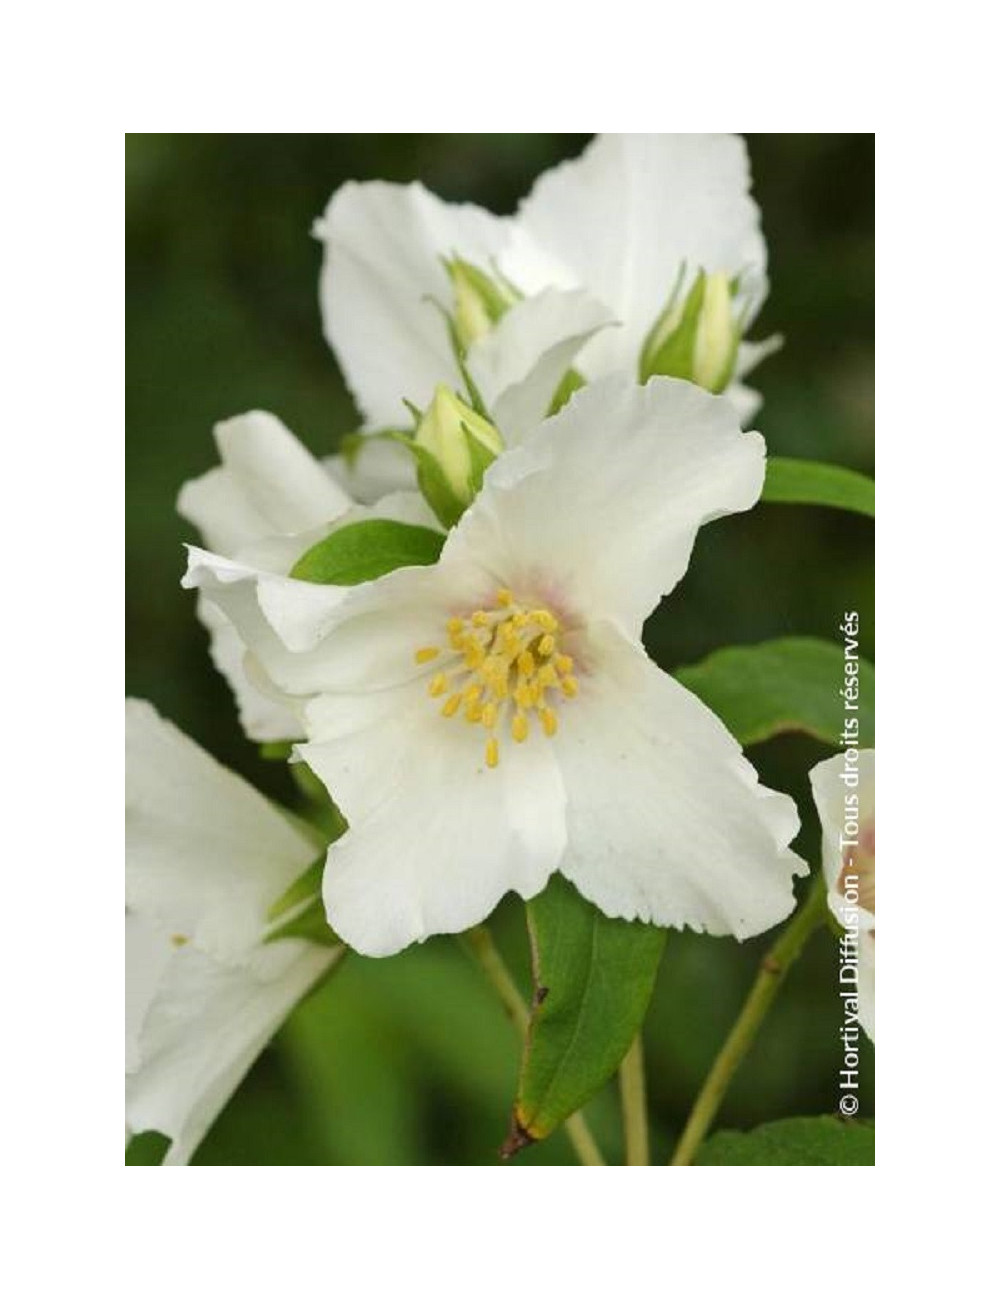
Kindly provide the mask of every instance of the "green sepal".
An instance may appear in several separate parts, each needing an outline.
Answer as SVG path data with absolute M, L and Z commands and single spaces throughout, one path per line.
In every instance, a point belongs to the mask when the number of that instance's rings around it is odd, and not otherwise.
M 875 485 L 872 479 L 855 471 L 836 465 L 797 459 L 770 457 L 767 462 L 765 482 L 761 499 L 767 502 L 824 506 L 852 512 L 875 518 Z
M 449 529 L 456 524 L 464 512 L 466 506 L 452 489 L 437 459 L 425 448 L 416 443 L 413 438 L 406 435 L 397 435 L 394 440 L 407 449 L 415 460 L 418 487 L 434 514 L 444 528 Z
M 546 1137 L 584 1105 L 617 1069 L 640 1028 L 651 998 L 666 932 L 647 924 L 611 919 L 585 899 L 562 875 L 554 875 L 545 890 L 527 904 L 535 991 L 510 1133 L 503 1152 L 510 1156 L 529 1143 Z
M 679 668 L 672 675 L 700 698 L 722 721 L 744 747 L 786 732 L 802 732 L 834 746 L 841 746 L 846 704 L 839 692 L 845 682 L 844 645 L 813 638 L 795 637 L 717 650 L 695 665 Z M 857 674 L 859 731 L 855 743 L 866 748 L 874 745 L 874 699 L 875 669 L 869 662 L 859 657 Z
M 462 427 L 465 436 L 470 458 L 470 470 L 468 478 L 468 487 L 470 500 L 476 496 L 481 489 L 484 475 L 489 466 L 497 459 L 496 454 L 475 437 L 464 421 Z
M 261 743 L 258 748 L 259 756 L 266 761 L 287 761 L 291 755 L 292 749 L 292 741 L 270 741 Z
M 346 525 L 314 545 L 293 566 L 290 577 L 314 583 L 351 586 L 378 578 L 401 567 L 430 565 L 437 562 L 445 537 L 431 528 L 385 519 L 369 519 Z
M 342 943 L 329 925 L 321 897 L 317 896 L 298 914 L 269 933 L 265 939 L 266 944 L 284 939 L 293 938 L 303 939 L 325 946 L 335 947 Z
M 556 389 L 546 415 L 550 417 L 558 413 L 576 391 L 586 386 L 586 380 L 576 369 L 570 368 L 563 376 Z
M 687 262 L 682 261 L 665 305 L 648 332 L 641 349 L 639 365 L 639 383 L 645 383 L 653 374 L 660 373 L 655 368 L 655 357 L 664 341 L 662 335 L 666 323 L 675 311 L 677 301 L 686 273 Z
M 863 1120 L 843 1120 L 832 1115 L 812 1118 L 794 1118 L 768 1123 L 748 1132 L 724 1131 L 716 1133 L 703 1144 L 694 1163 L 698 1165 L 875 1165 L 875 1122 Z
M 691 379 L 694 371 L 694 355 L 697 330 L 704 299 L 706 279 L 705 272 L 700 270 L 683 306 L 679 323 L 652 355 L 642 361 L 641 382 L 654 375 Z
M 325 849 L 292 883 L 285 891 L 268 909 L 267 919 L 272 922 L 278 920 L 288 912 L 318 895 L 320 891 L 326 859 Z

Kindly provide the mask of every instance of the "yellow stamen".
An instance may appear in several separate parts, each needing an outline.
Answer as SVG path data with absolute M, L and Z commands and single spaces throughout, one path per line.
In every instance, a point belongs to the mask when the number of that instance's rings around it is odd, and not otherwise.
M 486 657 L 486 653 L 481 645 L 477 643 L 468 644 L 465 654 L 465 663 L 468 668 L 473 669 L 479 668 L 484 662 Z
M 498 588 L 492 605 L 446 620 L 447 645 L 442 670 L 434 672 L 426 686 L 431 697 L 446 697 L 440 707 L 443 717 L 452 718 L 460 713 L 469 724 L 479 724 L 492 733 L 501 723 L 508 698 L 516 705 L 509 718 L 509 734 L 516 744 L 528 742 L 533 732 L 551 738 L 559 728 L 558 699 L 575 697 L 579 689 L 572 657 L 560 651 L 560 621 L 549 609 L 522 606 L 509 588 Z M 495 768 L 499 761 L 499 738 L 491 733 L 485 744 L 486 767 Z M 413 652 L 417 663 L 429 663 L 443 653 L 439 646 L 425 646 Z M 537 728 L 531 727 L 532 714 L 536 718 Z
M 530 709 L 534 702 L 534 693 L 531 686 L 523 682 L 518 684 L 514 691 L 514 701 L 523 709 Z

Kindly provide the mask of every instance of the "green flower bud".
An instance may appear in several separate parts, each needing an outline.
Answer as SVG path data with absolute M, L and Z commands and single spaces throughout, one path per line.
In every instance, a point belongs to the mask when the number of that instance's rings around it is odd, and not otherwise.
M 420 420 L 413 441 L 437 466 L 447 488 L 461 506 L 469 504 L 479 489 L 485 469 L 504 450 L 504 443 L 498 431 L 445 385 L 438 385 L 431 403 Z
M 476 266 L 455 256 L 443 263 L 452 283 L 454 294 L 454 326 L 459 345 L 464 351 L 473 343 L 487 334 L 517 299 L 514 289 L 499 278 L 494 279 Z
M 643 383 L 652 375 L 665 375 L 689 380 L 714 393 L 722 393 L 731 381 L 735 368 L 737 350 L 742 335 L 741 324 L 734 311 L 734 285 L 725 273 L 700 271 L 682 304 L 677 302 L 679 284 L 645 340 L 640 359 L 640 379 Z

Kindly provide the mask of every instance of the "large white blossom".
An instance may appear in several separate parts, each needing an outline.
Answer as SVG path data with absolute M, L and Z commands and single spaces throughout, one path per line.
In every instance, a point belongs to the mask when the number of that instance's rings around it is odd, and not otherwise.
M 810 771 L 810 782 L 822 829 L 822 865 L 828 889 L 828 904 L 832 913 L 849 934 L 857 933 L 857 983 L 859 1020 L 870 1038 L 874 1041 L 875 1003 L 875 751 L 867 749 L 858 751 L 857 763 L 848 763 L 842 753 L 818 764 Z
M 648 660 L 641 644 L 642 621 L 683 576 L 701 524 L 755 504 L 765 475 L 761 435 L 741 432 L 733 406 L 686 382 L 654 378 L 643 388 L 618 375 L 593 383 L 488 469 L 481 492 L 448 538 L 437 565 L 404 569 L 350 589 L 313 586 L 192 549 L 186 584 L 203 588 L 233 619 L 277 687 L 300 697 L 308 741 L 299 750 L 345 813 L 351 828 L 329 851 L 323 889 L 332 926 L 364 954 L 385 955 L 434 933 L 461 931 L 485 918 L 508 889 L 533 897 L 557 867 L 606 914 L 745 937 L 773 926 L 793 907 L 792 877 L 804 867 L 788 846 L 799 825 L 791 799 L 762 787 L 735 741 L 706 706 Z
M 325 245 L 320 296 L 325 329 L 368 427 L 397 426 L 408 419 L 403 398 L 423 407 L 437 382 L 461 383 L 442 310 L 462 312 L 445 260 L 457 257 L 499 280 L 504 276 L 525 296 L 471 343 L 467 361 L 475 379 L 486 387 L 497 359 L 520 379 L 543 353 L 551 363 L 543 377 L 547 402 L 571 361 L 590 380 L 615 371 L 637 374 L 642 344 L 676 288 L 682 295 L 702 268 L 718 283 L 739 278 L 734 310 L 745 328 L 753 322 L 767 293 L 766 255 L 757 206 L 749 194 L 750 176 L 745 144 L 738 136 L 703 135 L 600 135 L 577 157 L 542 175 L 513 218 L 498 217 L 469 204 L 446 204 L 419 184 L 347 183 L 335 193 L 315 230 Z M 741 344 L 729 396 L 747 419 L 760 402 L 739 380 L 771 348 L 766 344 Z M 503 411 L 491 411 L 502 433 L 511 442 L 524 430 L 508 428 Z
M 318 854 L 316 845 L 239 777 L 226 770 L 143 701 L 126 701 L 126 1133 L 154 1130 L 172 1139 L 164 1164 L 185 1164 L 252 1064 L 289 1012 L 336 958 L 338 950 L 291 938 L 263 944 L 268 909 Z

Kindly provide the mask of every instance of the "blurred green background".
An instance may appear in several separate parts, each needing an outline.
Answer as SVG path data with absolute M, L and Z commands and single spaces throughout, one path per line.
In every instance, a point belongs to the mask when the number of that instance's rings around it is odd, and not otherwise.
M 173 511 L 180 483 L 213 465 L 212 423 L 252 407 L 274 410 L 316 453 L 328 453 L 357 421 L 336 365 L 322 338 L 317 299 L 320 248 L 308 232 L 334 189 L 347 179 L 421 180 L 440 195 L 509 213 L 540 171 L 579 151 L 589 137 L 556 135 L 246 135 L 127 136 L 127 691 L 145 697 L 210 751 L 273 796 L 295 802 L 294 788 L 282 765 L 264 762 L 241 734 L 227 687 L 210 665 L 191 593 L 181 592 L 182 541 L 195 540 Z M 488 986 L 453 940 L 437 939 L 385 962 L 353 958 L 298 1010 L 229 1105 L 194 1161 L 203 1164 L 490 1164 L 503 1137 L 518 1064 L 517 1044 Z M 829 460 L 869 472 L 873 469 L 873 251 L 874 137 L 866 135 L 749 136 L 754 182 L 770 253 L 771 295 L 754 334 L 783 333 L 785 348 L 753 375 L 766 403 L 756 421 L 774 454 Z M 873 655 L 873 528 L 868 520 L 827 510 L 764 506 L 702 530 L 687 579 L 646 625 L 649 650 L 668 670 L 719 647 L 795 633 L 837 639 L 842 609 L 860 610 L 864 653 Z M 655 1161 L 664 1161 L 702 1078 L 740 1005 L 767 940 L 745 943 L 671 934 L 646 1029 Z M 745 1128 L 770 1119 L 832 1111 L 836 1105 L 839 1013 L 833 940 L 821 933 L 795 968 L 723 1108 L 720 1126 Z M 804 819 L 799 849 L 816 861 L 817 830 L 804 775 L 828 750 L 810 741 L 788 738 L 750 751 L 765 781 L 795 795 Z M 509 898 L 496 915 L 496 932 L 513 965 L 527 977 L 522 907 Z M 610 1159 L 620 1159 L 615 1092 L 611 1085 L 587 1110 Z M 567 1141 L 561 1135 L 517 1157 L 520 1163 L 573 1163 Z M 865 1043 L 861 1115 L 874 1113 L 874 1057 Z

